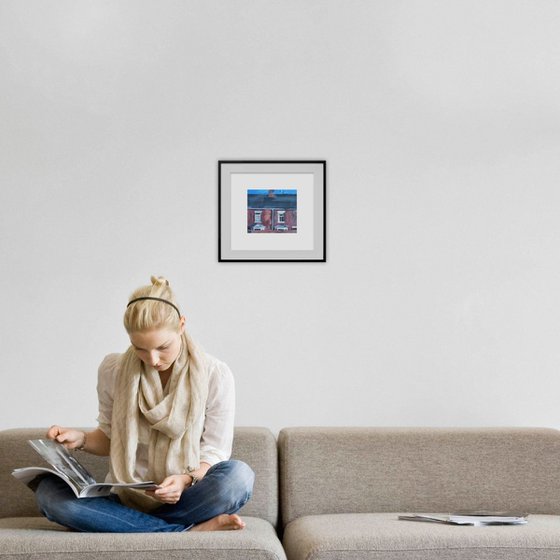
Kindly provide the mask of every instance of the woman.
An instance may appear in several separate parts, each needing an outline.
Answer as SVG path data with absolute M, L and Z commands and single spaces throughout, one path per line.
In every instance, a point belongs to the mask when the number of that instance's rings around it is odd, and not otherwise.
M 94 532 L 161 532 L 227 530 L 241 529 L 246 525 L 236 513 L 251 497 L 254 478 L 252 470 L 241 461 L 229 460 L 233 438 L 234 398 L 233 377 L 227 365 L 204 353 L 197 347 L 185 330 L 185 318 L 179 310 L 168 280 L 152 277 L 150 286 L 141 287 L 132 294 L 124 315 L 124 324 L 132 344 L 123 355 L 113 354 L 106 357 L 99 368 L 98 389 L 99 407 L 98 428 L 88 433 L 55 425 L 49 429 L 47 436 L 69 448 L 110 457 L 109 481 L 129 483 L 153 479 L 160 487 L 151 491 L 118 488 L 110 497 L 77 499 L 67 485 L 56 476 L 49 475 L 41 479 L 36 489 L 36 497 L 40 510 L 49 519 L 74 530 Z

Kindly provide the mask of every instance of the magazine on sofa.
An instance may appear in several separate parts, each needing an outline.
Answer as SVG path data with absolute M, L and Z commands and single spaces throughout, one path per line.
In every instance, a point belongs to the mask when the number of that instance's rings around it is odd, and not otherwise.
M 421 514 L 399 515 L 398 519 L 402 520 L 428 522 L 441 523 L 455 525 L 481 526 L 500 525 L 522 525 L 527 524 L 528 513 L 500 512 L 477 511 L 479 512 L 467 512 L 455 513 L 448 515 L 435 515 Z
M 60 443 L 46 439 L 29 440 L 30 444 L 53 468 L 39 467 L 16 468 L 11 474 L 16 478 L 32 488 L 32 481 L 42 474 L 50 473 L 56 475 L 66 482 L 78 498 L 102 497 L 108 495 L 112 487 L 127 487 L 148 490 L 157 489 L 157 485 L 152 481 L 137 483 L 125 483 L 97 482 L 84 466 Z

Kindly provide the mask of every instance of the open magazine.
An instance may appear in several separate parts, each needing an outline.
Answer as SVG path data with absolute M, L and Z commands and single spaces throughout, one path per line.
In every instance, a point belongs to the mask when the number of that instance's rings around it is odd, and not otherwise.
M 108 496 L 112 487 L 126 487 L 147 490 L 153 490 L 157 488 L 157 484 L 152 481 L 136 483 L 125 483 L 97 482 L 84 466 L 60 443 L 46 439 L 29 440 L 30 444 L 53 468 L 39 467 L 16 468 L 11 474 L 28 486 L 33 487 L 33 480 L 39 476 L 49 473 L 56 475 L 66 482 L 78 498 L 86 498 Z
M 474 512 L 458 513 L 447 515 L 416 514 L 406 515 L 399 515 L 398 518 L 402 520 L 428 522 L 441 523 L 455 525 L 486 526 L 495 525 L 522 525 L 527 524 L 528 513 L 500 512 L 485 512 Z

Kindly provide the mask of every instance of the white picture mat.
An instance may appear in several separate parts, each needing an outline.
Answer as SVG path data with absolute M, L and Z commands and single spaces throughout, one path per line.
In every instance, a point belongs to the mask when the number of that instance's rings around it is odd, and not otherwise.
M 257 251 L 312 250 L 314 245 L 314 172 L 301 173 L 238 173 L 233 172 L 230 176 L 231 196 L 231 250 Z M 249 189 L 278 190 L 297 189 L 297 233 L 268 233 L 264 234 L 252 233 L 247 232 L 247 197 Z

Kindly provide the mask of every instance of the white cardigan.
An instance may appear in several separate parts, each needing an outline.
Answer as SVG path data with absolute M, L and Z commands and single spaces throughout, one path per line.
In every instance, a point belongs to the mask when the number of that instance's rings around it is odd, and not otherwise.
M 230 458 L 232 449 L 235 406 L 235 390 L 233 376 L 228 366 L 210 355 L 206 354 L 209 371 L 209 390 L 206 405 L 204 425 L 201 441 L 200 461 L 212 465 Z M 99 415 L 97 419 L 99 428 L 111 439 L 111 424 L 114 388 L 119 354 L 108 354 L 99 366 L 97 387 L 99 406 Z M 136 474 L 140 479 L 145 479 L 148 471 L 148 433 L 140 433 L 137 453 Z

